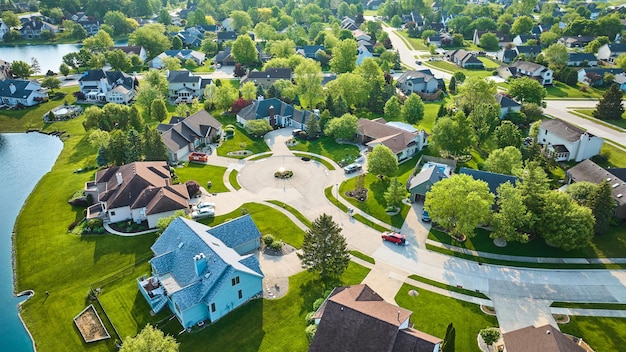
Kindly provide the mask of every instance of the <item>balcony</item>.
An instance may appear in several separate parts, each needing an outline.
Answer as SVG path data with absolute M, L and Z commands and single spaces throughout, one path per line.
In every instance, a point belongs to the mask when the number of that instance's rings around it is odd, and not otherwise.
M 143 276 L 138 278 L 137 277 L 137 281 L 139 289 L 154 313 L 157 313 L 163 309 L 167 304 L 168 300 L 164 288 L 156 276 L 150 277 Z

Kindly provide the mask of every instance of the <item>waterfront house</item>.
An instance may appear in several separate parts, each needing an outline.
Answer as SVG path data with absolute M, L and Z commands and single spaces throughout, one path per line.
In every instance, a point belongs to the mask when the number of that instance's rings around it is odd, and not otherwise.
M 221 133 L 222 124 L 205 110 L 201 110 L 185 118 L 173 116 L 168 124 L 159 124 L 157 129 L 161 134 L 161 138 L 167 150 L 170 161 L 178 161 L 183 159 L 188 153 L 196 151 L 204 145 L 214 142 Z
M 42 31 L 48 30 L 49 31 L 56 34 L 58 31 L 58 27 L 50 23 L 43 21 L 37 21 L 31 20 L 23 23 L 21 28 L 19 29 L 20 35 L 23 39 L 41 39 L 41 35 Z
M 115 46 L 110 48 L 110 50 L 122 50 L 127 56 L 136 55 L 144 62 L 146 61 L 148 57 L 145 48 L 142 46 Z
M 42 88 L 38 82 L 33 80 L 13 79 L 0 80 L 0 104 L 4 104 L 12 107 L 19 106 L 32 106 L 47 100 L 48 98 L 47 90 Z
M 548 120 L 543 120 L 539 128 L 539 132 L 537 136 L 537 141 L 543 148 L 545 153 L 553 157 L 558 161 L 568 161 L 573 160 L 577 162 L 599 155 L 603 143 L 603 139 L 587 132 L 587 131 L 559 119 L 550 119 Z
M 80 92 L 84 94 L 86 102 L 95 103 L 108 103 L 129 104 L 134 98 L 136 94 L 136 89 L 137 83 L 134 77 L 120 71 L 105 71 L 101 69 L 85 71 L 79 79 L 79 86 Z

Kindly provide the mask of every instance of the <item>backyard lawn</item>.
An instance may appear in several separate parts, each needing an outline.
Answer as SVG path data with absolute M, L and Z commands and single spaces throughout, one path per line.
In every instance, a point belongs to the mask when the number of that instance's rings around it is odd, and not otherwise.
M 453 63 L 446 61 L 441 61 L 425 61 L 423 65 L 429 66 L 446 71 L 451 73 L 458 72 L 462 72 L 468 77 L 478 77 L 483 78 L 487 77 L 492 76 L 492 69 L 467 69 L 461 68 Z M 491 62 L 489 59 L 483 58 L 487 60 Z
M 626 340 L 626 318 L 610 318 L 598 317 L 570 316 L 570 323 L 558 325 L 561 331 L 582 338 L 590 347 L 596 351 L 621 351 Z
M 335 139 L 329 136 L 322 136 L 314 141 L 305 140 L 297 137 L 298 143 L 294 146 L 290 146 L 289 149 L 295 151 L 302 151 L 321 155 L 327 157 L 340 164 L 343 160 L 344 164 L 349 164 L 359 157 L 359 149 L 356 145 L 350 144 L 340 144 L 335 141 Z
M 248 150 L 252 152 L 252 154 L 256 154 L 271 151 L 262 137 L 256 138 L 249 136 L 245 129 L 236 124 L 234 115 L 227 117 L 218 117 L 217 119 L 224 125 L 232 124 L 235 128 L 234 136 L 223 141 L 221 145 L 217 149 L 218 156 L 228 156 L 228 152 L 235 152 L 243 150 Z M 239 155 L 237 156 L 229 156 L 235 158 L 244 158 L 250 155 Z
M 429 291 L 406 284 L 402 285 L 394 300 L 402 307 L 413 311 L 410 321 L 414 324 L 414 328 L 443 339 L 448 325 L 451 321 L 456 329 L 456 351 L 461 352 L 480 351 L 477 344 L 477 336 L 480 330 L 484 328 L 498 326 L 496 317 L 484 314 L 477 305 L 437 294 Z M 410 289 L 418 292 L 418 296 L 411 296 L 407 293 Z
M 207 187 L 207 182 L 211 180 L 212 186 L 206 190 L 211 193 L 228 192 L 228 188 L 224 184 L 223 177 L 227 169 L 224 167 L 188 162 L 184 167 L 176 167 L 175 171 L 178 176 L 178 180 L 183 184 L 189 180 L 193 180 L 199 183 L 203 187 Z

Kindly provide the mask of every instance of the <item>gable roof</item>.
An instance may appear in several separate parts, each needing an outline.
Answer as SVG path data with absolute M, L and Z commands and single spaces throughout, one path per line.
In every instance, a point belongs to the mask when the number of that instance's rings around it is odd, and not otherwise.
M 531 326 L 509 332 L 503 334 L 504 342 L 507 352 L 533 352 L 537 351 L 548 352 L 582 352 L 587 351 L 565 335 L 556 328 L 548 324 L 540 327 Z
M 608 46 L 609 50 L 613 53 L 622 53 L 626 52 L 626 43 L 611 43 L 607 44 L 604 44 Z
M 529 72 L 534 72 L 538 70 L 544 70 L 547 68 L 544 66 L 536 63 L 525 61 L 516 61 L 516 62 L 510 65 L 510 67 L 513 67 L 517 69 L 522 70 Z
M 132 54 L 139 55 L 140 55 L 142 49 L 144 49 L 143 46 L 115 46 L 110 48 L 110 50 L 121 50 L 128 55 Z
M 243 273 L 262 278 L 263 276 L 257 261 L 253 255 L 241 256 L 212 234 L 208 226 L 180 217 L 173 220 L 167 228 L 151 247 L 155 257 L 150 261 L 155 271 L 160 277 L 166 291 L 178 305 L 181 311 L 188 309 L 200 303 L 209 304 L 224 285 L 229 284 L 232 275 L 236 273 Z M 196 273 L 194 257 L 202 253 L 204 257 L 197 260 L 205 260 L 207 265 L 200 273 Z M 169 274 L 173 280 L 167 280 Z
M 24 99 L 28 98 L 32 93 L 34 91 L 41 89 L 41 88 L 38 82 L 33 82 L 28 80 L 16 79 L 7 79 L 3 80 L 0 80 L 0 97 L 8 97 Z M 33 83 L 37 89 L 29 89 L 29 84 Z M 13 94 L 11 91 L 11 86 L 15 87 L 15 91 Z
M 235 248 L 250 241 L 260 238 L 261 234 L 253 220 L 249 214 L 213 227 L 209 230 L 212 235 L 218 238 L 230 248 Z
M 409 183 L 409 190 L 421 185 L 425 183 L 429 183 L 432 185 L 441 180 L 448 177 L 442 169 L 437 166 L 428 168 L 422 169 L 419 173 L 412 177 Z
M 569 53 L 569 57 L 568 61 L 579 62 L 586 61 L 590 62 L 593 61 L 597 61 L 597 59 L 595 55 L 591 53 Z
M 366 284 L 335 288 L 321 309 L 321 320 L 309 349 L 310 352 L 322 351 L 326 352 L 345 351 L 382 352 L 403 351 L 432 352 L 442 340 L 406 326 L 412 312 L 408 310 L 386 302 Z
M 253 79 L 260 79 L 264 78 L 273 79 L 283 79 L 290 80 L 292 71 L 290 68 L 268 68 L 263 71 L 254 70 L 250 71 L 246 77 L 246 80 Z
M 424 70 L 408 70 L 401 75 L 397 80 L 398 83 L 402 83 L 406 81 L 412 80 L 418 82 L 427 82 L 433 79 L 436 79 L 433 74 L 428 68 Z
M 480 180 L 486 182 L 488 185 L 491 193 L 495 195 L 497 194 L 497 188 L 502 184 L 509 182 L 514 186 L 519 180 L 519 178 L 514 176 L 502 174 L 479 170 L 471 169 L 465 167 L 461 167 L 458 174 L 466 174 L 471 176 L 476 180 Z
M 516 101 L 505 95 L 497 92 L 495 96 L 496 102 L 500 104 L 501 108 L 516 107 L 518 107 L 522 105 Z
M 196 76 L 191 72 L 187 70 L 175 70 L 170 72 L 169 70 L 167 78 L 168 83 L 191 83 L 191 82 L 195 83 L 201 80 L 201 76 Z
M 217 32 L 217 39 L 223 41 L 233 40 L 233 41 L 237 39 L 238 35 L 235 31 L 219 31 L 221 32 Z
M 519 54 L 524 54 L 528 55 L 529 54 L 536 55 L 540 53 L 541 53 L 541 47 L 538 45 L 519 45 L 521 46 L 517 46 L 513 49 Z
M 397 127 L 392 124 L 387 124 L 383 118 L 372 120 L 360 118 L 357 123 L 357 132 L 358 134 L 374 139 L 366 144 L 382 144 L 391 149 L 394 154 L 399 153 L 414 143 L 414 139 L 419 133 L 420 131 L 410 132 L 402 128 Z
M 286 103 L 277 98 L 256 100 L 241 110 L 237 115 L 247 121 L 270 117 L 270 108 L 274 108 L 274 114 L 276 115 L 288 117 L 299 123 L 304 124 L 311 118 L 316 118 L 314 113 L 308 110 L 301 110 L 297 109 L 292 105 Z
M 610 73 L 614 75 L 616 75 L 624 72 L 622 68 L 616 68 L 596 67 L 587 67 L 579 69 L 585 71 L 585 74 L 591 73 L 595 73 L 603 77 L 605 73 Z
M 541 123 L 540 128 L 546 129 L 549 133 L 553 133 L 571 142 L 574 142 L 580 139 L 580 138 L 584 133 L 590 136 L 594 136 L 588 133 L 583 129 L 568 123 L 560 119 L 556 119 L 543 120 Z
M 621 206 L 626 204 L 626 168 L 616 169 L 605 169 L 589 159 L 587 159 L 567 170 L 567 173 L 574 182 L 580 182 L 585 181 L 597 184 L 607 181 L 612 186 L 617 184 L 617 187 L 611 187 L 611 192 L 613 197 L 618 203 Z M 621 194 L 621 198 L 617 196 Z
M 131 76 L 123 72 L 119 71 L 106 71 L 103 69 L 97 69 L 93 70 L 89 70 L 84 72 L 79 79 L 79 82 L 88 82 L 99 81 L 104 78 L 110 86 L 114 87 L 120 85 L 129 90 L 133 89 L 135 85 L 135 79 Z
M 171 120 L 169 125 L 159 125 L 161 130 L 165 131 L 161 136 L 162 141 L 169 150 L 173 151 L 177 151 L 194 141 L 197 138 L 207 138 L 211 135 L 216 134 L 222 125 L 221 123 L 205 110 L 201 110 L 179 121 Z

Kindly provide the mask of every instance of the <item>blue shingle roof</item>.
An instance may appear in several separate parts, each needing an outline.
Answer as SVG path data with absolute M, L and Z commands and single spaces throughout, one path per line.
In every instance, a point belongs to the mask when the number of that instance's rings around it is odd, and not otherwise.
M 476 180 L 481 180 L 487 183 L 489 187 L 491 193 L 497 194 L 497 189 L 500 185 L 504 183 L 509 182 L 514 186 L 520 179 L 514 176 L 513 176 L 472 169 L 461 167 L 458 174 L 466 174 L 472 176 Z
M 238 218 L 216 226 L 210 229 L 209 233 L 219 239 L 230 248 L 235 248 L 250 241 L 260 238 L 261 234 L 256 226 L 256 225 L 249 214 L 248 214 Z

